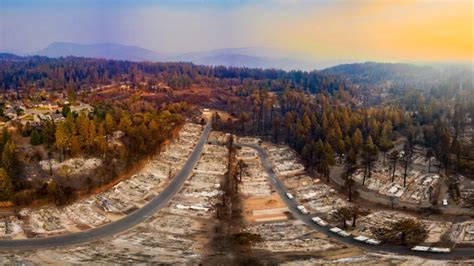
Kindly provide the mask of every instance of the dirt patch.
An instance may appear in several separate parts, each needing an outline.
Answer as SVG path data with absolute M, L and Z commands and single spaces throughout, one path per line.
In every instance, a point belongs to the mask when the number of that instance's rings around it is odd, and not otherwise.
M 263 222 L 280 220 L 284 220 L 288 219 L 288 210 L 286 206 L 281 199 L 275 192 L 271 196 L 259 197 L 253 197 L 247 198 L 242 201 L 243 209 L 243 217 L 246 222 Z
M 321 254 L 322 256 L 323 257 L 327 259 L 333 260 L 358 256 L 363 254 L 363 252 L 361 249 L 355 248 L 343 248 L 345 249 L 341 249 L 326 251 Z

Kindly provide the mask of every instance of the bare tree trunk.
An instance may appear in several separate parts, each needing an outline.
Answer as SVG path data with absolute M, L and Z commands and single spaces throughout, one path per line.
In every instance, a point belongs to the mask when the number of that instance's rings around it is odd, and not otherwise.
M 353 185 L 349 186 L 349 197 L 348 201 L 351 202 L 352 200 L 352 186 Z
M 365 184 L 367 174 L 367 170 L 368 166 L 366 165 L 364 170 L 363 181 L 362 185 L 364 186 Z
M 406 158 L 405 161 L 404 177 L 404 185 L 402 186 L 406 187 L 407 170 L 408 168 L 408 158 Z
M 394 182 L 394 178 L 396 167 L 396 161 L 395 159 L 393 164 L 392 179 L 392 184 Z
M 368 177 L 370 180 L 371 176 L 371 160 L 369 160 L 368 165 Z
M 52 167 L 51 158 L 51 152 L 52 151 L 48 150 L 48 160 L 50 175 L 53 175 Z

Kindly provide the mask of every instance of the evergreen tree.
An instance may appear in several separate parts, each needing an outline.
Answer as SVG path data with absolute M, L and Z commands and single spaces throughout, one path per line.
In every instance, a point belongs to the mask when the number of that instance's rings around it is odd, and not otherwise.
M 30 138 L 30 144 L 35 146 L 38 145 L 42 144 L 42 136 L 35 127 L 32 132 Z
M 373 143 L 372 137 L 369 135 L 365 144 L 363 148 L 363 155 L 365 167 L 365 169 L 363 181 L 363 185 L 365 185 L 366 177 L 370 178 L 371 176 L 371 170 L 372 162 L 375 160 L 378 150 L 377 146 Z
M 62 117 L 67 117 L 71 112 L 70 106 L 68 105 L 64 105 L 66 106 L 63 106 L 61 113 L 64 116 Z
M 361 131 L 357 128 L 353 135 L 352 134 L 351 143 L 352 148 L 356 154 L 357 154 L 362 146 L 363 138 L 362 140 L 362 135 Z
M 110 113 L 106 113 L 105 118 L 105 130 L 108 135 L 112 134 L 115 129 L 115 122 L 113 117 Z
M 0 168 L 0 199 L 3 200 L 8 200 L 11 196 L 13 193 L 13 186 L 11 177 L 8 175 L 4 168 Z
M 274 142 L 277 143 L 278 143 L 278 134 L 280 130 L 281 120 L 280 116 L 279 115 L 275 115 L 277 116 L 274 116 L 272 126 L 273 126 L 274 136 Z
M 43 142 L 46 146 L 48 148 L 52 147 L 56 140 L 55 139 L 56 127 L 55 123 L 51 120 L 44 121 L 41 133 L 41 138 Z
M 65 154 L 68 148 L 69 148 L 71 136 L 72 135 L 70 130 L 67 125 L 66 122 L 62 122 L 57 125 L 57 127 L 55 135 L 55 144 L 56 148 L 60 151 L 61 156 L 61 160 L 64 159 Z
M 1 155 L 2 154 L 6 144 L 10 139 L 11 138 L 10 134 L 6 128 L 3 128 L 2 135 L 1 133 L 0 140 L 0 157 Z M 1 160 L 1 156 L 0 158 Z
M 350 209 L 347 207 L 342 207 L 338 209 L 334 213 L 333 215 L 336 220 L 340 222 L 342 222 L 342 226 L 345 230 L 347 227 L 347 223 L 346 221 L 352 218 L 352 214 Z
M 379 147 L 380 145 L 380 149 L 383 153 L 383 165 L 385 166 L 386 157 L 386 153 L 393 148 L 394 148 L 394 144 L 393 143 L 387 136 L 383 135 L 381 136 Z
M 80 143 L 77 135 L 72 135 L 70 139 L 70 151 L 72 156 L 76 156 L 80 154 L 82 150 L 81 149 L 81 145 Z
M 118 127 L 120 130 L 127 134 L 129 133 L 131 128 L 133 124 L 129 114 L 125 113 L 123 113 L 120 119 L 120 121 Z
M 107 151 L 108 146 L 106 138 L 105 122 L 101 122 L 99 126 L 98 132 L 97 143 L 97 148 L 100 154 L 105 158 L 105 154 Z M 150 128 L 152 125 L 153 124 L 157 124 L 152 120 L 150 123 Z M 157 132 L 157 129 L 153 129 L 154 132 Z M 152 135 L 149 139 L 153 139 Z
M 14 179 L 19 171 L 18 162 L 16 151 L 16 146 L 14 142 L 10 139 L 6 144 L 2 154 L 2 158 L 3 166 L 4 167 L 7 174 L 11 180 L 15 180 Z

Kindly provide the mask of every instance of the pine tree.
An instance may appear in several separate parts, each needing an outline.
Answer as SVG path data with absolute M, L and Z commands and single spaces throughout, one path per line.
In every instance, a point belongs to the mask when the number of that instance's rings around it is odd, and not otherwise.
M 337 221 L 342 222 L 344 230 L 345 229 L 347 228 L 347 223 L 346 221 L 352 218 L 352 214 L 350 209 L 347 207 L 341 207 L 334 212 L 333 216 Z
M 85 142 L 89 150 L 89 152 L 93 149 L 95 142 L 97 136 L 96 125 L 94 122 L 89 120 L 89 124 L 87 137 Z
M 4 200 L 8 200 L 11 196 L 13 192 L 13 186 L 11 177 L 8 175 L 4 168 L 0 168 L 0 199 Z
M 371 167 L 372 163 L 375 159 L 375 157 L 377 154 L 378 150 L 377 146 L 373 143 L 372 137 L 369 135 L 365 144 L 363 148 L 363 153 L 365 168 L 364 176 L 363 181 L 363 185 L 365 185 L 365 182 L 367 175 L 369 179 L 371 176 Z
M 69 100 L 71 104 L 75 105 L 77 100 L 77 94 L 75 90 L 72 82 L 69 82 L 67 86 L 67 94 L 68 100 Z
M 101 155 L 105 158 L 105 154 L 107 151 L 108 146 L 106 138 L 105 122 L 101 122 L 99 126 L 98 132 L 97 143 L 97 148 Z M 153 121 L 149 123 L 151 124 Z
M 343 139 L 339 139 L 337 142 L 337 144 L 336 148 L 337 152 L 339 155 L 339 163 L 342 163 L 342 159 L 343 155 L 346 151 L 346 147 L 345 143 Z
M 70 141 L 70 151 L 72 156 L 76 156 L 80 154 L 81 152 L 81 145 L 80 143 L 77 135 L 73 135 L 75 136 L 71 136 Z
M 326 177 L 328 182 L 329 182 L 330 174 L 330 168 L 333 164 L 334 166 L 334 152 L 330 144 L 326 142 L 325 142 L 322 147 L 323 147 L 323 159 L 321 167 L 323 172 Z
M 42 136 L 41 138 L 43 142 L 47 147 L 48 148 L 52 147 L 52 146 L 55 142 L 55 137 L 56 127 L 55 123 L 51 120 L 47 120 L 43 125 L 42 130 L 41 132 Z
M 386 153 L 394 147 L 394 146 L 393 142 L 387 137 L 388 136 L 382 135 L 379 146 L 380 146 L 380 149 L 383 153 L 383 165 L 385 166 L 386 157 Z
M 16 146 L 14 142 L 10 139 L 6 144 L 2 154 L 2 158 L 3 166 L 4 167 L 7 174 L 12 181 L 16 176 L 19 170 L 18 165 L 18 161 L 16 153 Z
M 113 117 L 110 113 L 106 113 L 105 118 L 105 129 L 107 134 L 109 135 L 113 133 L 115 129 L 115 122 Z
M 130 129 L 131 128 L 133 124 L 132 125 L 132 121 L 129 114 L 123 113 L 120 119 L 120 121 L 118 127 L 120 130 L 127 134 L 129 133 Z
M 6 144 L 10 139 L 11 138 L 10 134 L 5 127 L 4 129 L 3 127 L 2 135 L 1 133 L 0 140 L 0 160 L 1 158 L 1 154 L 2 154 Z
M 396 169 L 396 164 L 399 157 L 399 152 L 396 150 L 389 154 L 389 158 L 391 162 L 391 167 L 392 171 L 391 178 L 391 182 L 394 182 L 395 173 Z
M 70 106 L 68 105 L 66 105 L 62 107 L 61 114 L 64 116 L 62 117 L 67 117 L 71 112 Z
M 88 144 L 88 139 L 89 131 L 90 121 L 85 112 L 81 112 L 77 118 L 75 120 L 76 123 L 75 124 L 78 132 L 81 137 L 81 140 L 83 140 L 82 144 L 83 146 L 87 146 Z
M 75 119 L 75 115 L 73 113 L 69 113 L 67 117 L 66 116 L 65 124 L 71 136 L 77 134 L 77 129 Z
M 68 148 L 70 144 L 71 133 L 66 123 L 62 122 L 57 125 L 57 127 L 55 135 L 55 144 L 56 148 L 60 151 L 61 156 L 61 160 L 64 159 L 65 153 Z
M 30 138 L 30 144 L 35 146 L 38 145 L 42 144 L 42 136 L 35 127 L 32 132 Z
M 277 116 L 274 116 L 272 126 L 273 126 L 274 134 L 274 142 L 277 143 L 278 143 L 278 133 L 280 129 L 281 121 L 281 119 L 279 115 L 275 115 Z
M 351 144 L 353 149 L 356 154 L 358 153 L 362 145 L 362 140 L 363 142 L 361 130 L 357 129 L 356 130 L 352 136 L 351 140 Z

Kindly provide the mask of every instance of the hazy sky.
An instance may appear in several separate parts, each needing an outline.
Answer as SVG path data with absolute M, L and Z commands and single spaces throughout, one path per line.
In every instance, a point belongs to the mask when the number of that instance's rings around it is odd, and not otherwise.
M 236 47 L 272 47 L 294 51 L 312 58 L 327 60 L 341 59 L 399 61 L 472 61 L 474 34 L 473 26 L 474 0 L 315 0 L 311 1 L 297 0 L 263 0 L 259 1 L 215 0 L 155 0 L 0 0 L 0 50 L 21 53 L 34 52 L 55 41 L 64 41 L 82 43 L 97 43 L 108 42 L 135 45 L 159 52 L 184 52 Z

